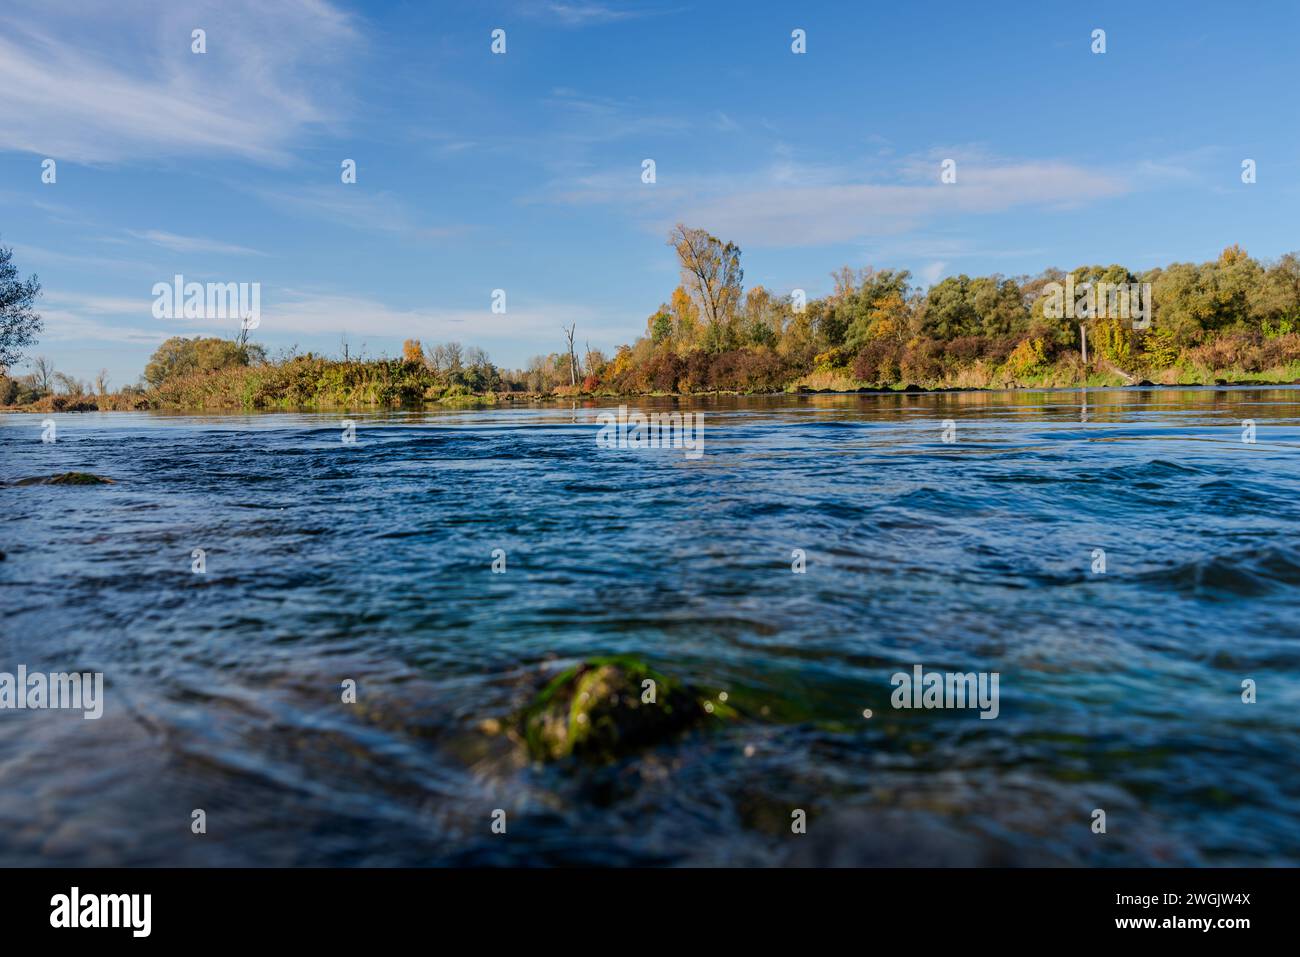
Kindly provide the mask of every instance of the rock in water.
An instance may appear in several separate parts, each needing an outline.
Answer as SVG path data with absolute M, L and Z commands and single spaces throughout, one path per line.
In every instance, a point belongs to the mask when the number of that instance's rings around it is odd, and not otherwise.
M 38 485 L 87 485 L 114 484 L 113 480 L 89 473 L 79 472 L 68 472 L 46 477 L 37 477 L 22 479 L 15 483 L 19 486 Z
M 573 756 L 596 762 L 611 762 L 637 749 L 657 744 L 703 722 L 708 716 L 729 717 L 735 713 L 722 702 L 708 702 L 708 697 L 630 657 L 592 659 L 565 670 L 547 684 L 517 718 L 518 731 L 532 760 L 551 761 Z

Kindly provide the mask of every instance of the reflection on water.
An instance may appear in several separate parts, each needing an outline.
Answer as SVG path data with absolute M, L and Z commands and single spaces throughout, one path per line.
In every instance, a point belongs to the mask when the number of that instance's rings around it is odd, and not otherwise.
M 596 448 L 596 404 L 370 415 L 163 416 L 128 414 L 58 416 L 58 443 L 41 444 L 38 415 L 0 418 L 0 481 L 78 470 L 115 478 L 112 487 L 6 486 L 0 569 L 0 670 L 103 671 L 107 685 L 103 719 L 52 711 L 0 711 L 0 864 L 489 864 L 493 863 L 1300 864 L 1300 637 L 1294 595 L 1300 580 L 1300 437 L 1293 389 L 1056 392 L 637 401 L 634 408 L 705 411 L 705 455 Z M 603 768 L 514 761 L 476 728 L 518 706 L 544 674 L 582 657 L 631 652 L 680 677 L 763 704 L 745 717 Z M 890 675 L 917 665 L 940 671 L 1000 673 L 1000 714 L 892 708 Z M 339 703 L 343 679 L 357 681 L 359 704 Z M 508 835 L 490 833 L 494 808 L 508 811 Z M 808 834 L 791 834 L 791 810 L 807 811 Z M 207 811 L 208 834 L 190 834 L 194 808 Z M 341 442 L 341 419 L 357 421 L 357 443 Z M 1091 833 L 1093 809 L 1107 811 L 1107 834 Z M 507 574 L 490 572 L 496 548 L 508 554 Z M 1256 682 L 1258 703 L 1241 702 L 1242 680 Z M 206 551 L 206 574 L 191 573 L 193 549 Z M 806 551 L 806 574 L 791 573 L 793 550 Z M 1256 443 L 1242 442 L 1245 419 L 1256 423 Z

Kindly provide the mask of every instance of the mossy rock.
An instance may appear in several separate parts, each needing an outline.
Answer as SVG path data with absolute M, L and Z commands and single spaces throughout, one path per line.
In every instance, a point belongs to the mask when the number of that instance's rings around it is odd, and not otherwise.
M 632 657 L 594 658 L 569 668 L 550 681 L 513 721 L 531 759 L 541 761 L 554 761 L 574 757 L 598 763 L 609 763 L 639 749 L 659 744 L 712 718 L 732 718 L 736 714 L 728 705 L 661 673 Z M 654 702 L 645 700 L 653 689 Z
M 89 473 L 79 472 L 68 472 L 46 477 L 36 477 L 19 480 L 16 484 L 20 486 L 37 485 L 89 485 L 114 484 L 113 480 Z

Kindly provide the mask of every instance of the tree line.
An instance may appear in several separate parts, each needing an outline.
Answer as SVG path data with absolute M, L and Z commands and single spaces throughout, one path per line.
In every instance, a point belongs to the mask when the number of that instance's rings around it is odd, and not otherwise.
M 740 248 L 701 230 L 678 225 L 670 236 L 681 270 L 681 283 L 648 319 L 642 337 L 618 349 L 609 363 L 588 371 L 587 391 L 638 392 L 689 392 L 716 389 L 755 391 L 799 386 L 886 387 L 910 383 L 924 386 L 959 385 L 1082 384 L 1107 377 L 1123 381 L 1149 375 L 1172 381 L 1210 378 L 1217 372 L 1248 374 L 1276 370 L 1297 378 L 1300 358 L 1300 258 L 1293 252 L 1266 263 L 1233 244 L 1214 260 L 1135 271 L 1119 264 L 1047 269 L 1035 276 L 952 276 L 922 289 L 907 270 L 844 267 L 832 273 L 832 291 L 805 303 L 793 292 L 777 294 L 759 285 L 744 290 Z M 1108 284 L 1150 285 L 1151 320 L 1147 328 L 1135 328 L 1132 320 L 1106 314 L 1063 320 L 1052 315 L 1045 290 L 1068 281 L 1076 290 Z
M 425 345 L 413 338 L 404 342 L 401 359 L 352 357 L 345 344 L 342 359 L 288 350 L 271 359 L 260 344 L 209 337 L 170 337 L 150 358 L 139 385 L 118 391 L 114 407 L 152 405 L 230 405 L 412 403 L 494 393 L 613 394 L 921 387 L 995 387 L 1120 384 L 1146 378 L 1167 383 L 1263 378 L 1268 381 L 1300 380 L 1300 256 L 1293 252 L 1267 262 L 1232 244 L 1214 260 L 1135 271 L 1119 264 L 1045 270 L 1034 276 L 951 276 L 922 289 L 907 270 L 842 267 L 831 274 L 831 291 L 818 299 L 744 284 L 741 249 L 702 230 L 678 224 L 668 238 L 680 270 L 680 283 L 648 317 L 642 335 L 608 355 L 584 341 L 579 350 L 574 323 L 562 327 L 565 347 L 512 370 L 496 366 L 483 349 L 454 342 Z M 7 249 L 0 248 L 0 367 L 9 368 L 42 328 L 34 304 L 41 291 L 35 276 L 22 280 Z M 1050 308 L 1050 290 L 1104 288 L 1149 284 L 1150 323 L 1094 312 L 1064 319 Z M 46 358 L 37 356 L 27 377 L 0 376 L 0 404 L 28 404 L 46 397 L 98 397 L 101 408 L 109 391 L 106 372 L 93 385 L 56 372 Z

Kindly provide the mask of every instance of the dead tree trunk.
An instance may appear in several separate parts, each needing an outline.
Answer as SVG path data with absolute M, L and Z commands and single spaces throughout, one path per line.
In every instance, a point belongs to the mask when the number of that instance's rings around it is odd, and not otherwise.
M 562 328 L 568 340 L 568 352 L 570 360 L 571 386 L 576 386 L 576 355 L 574 347 L 574 338 L 576 326 L 576 322 L 566 329 Z

